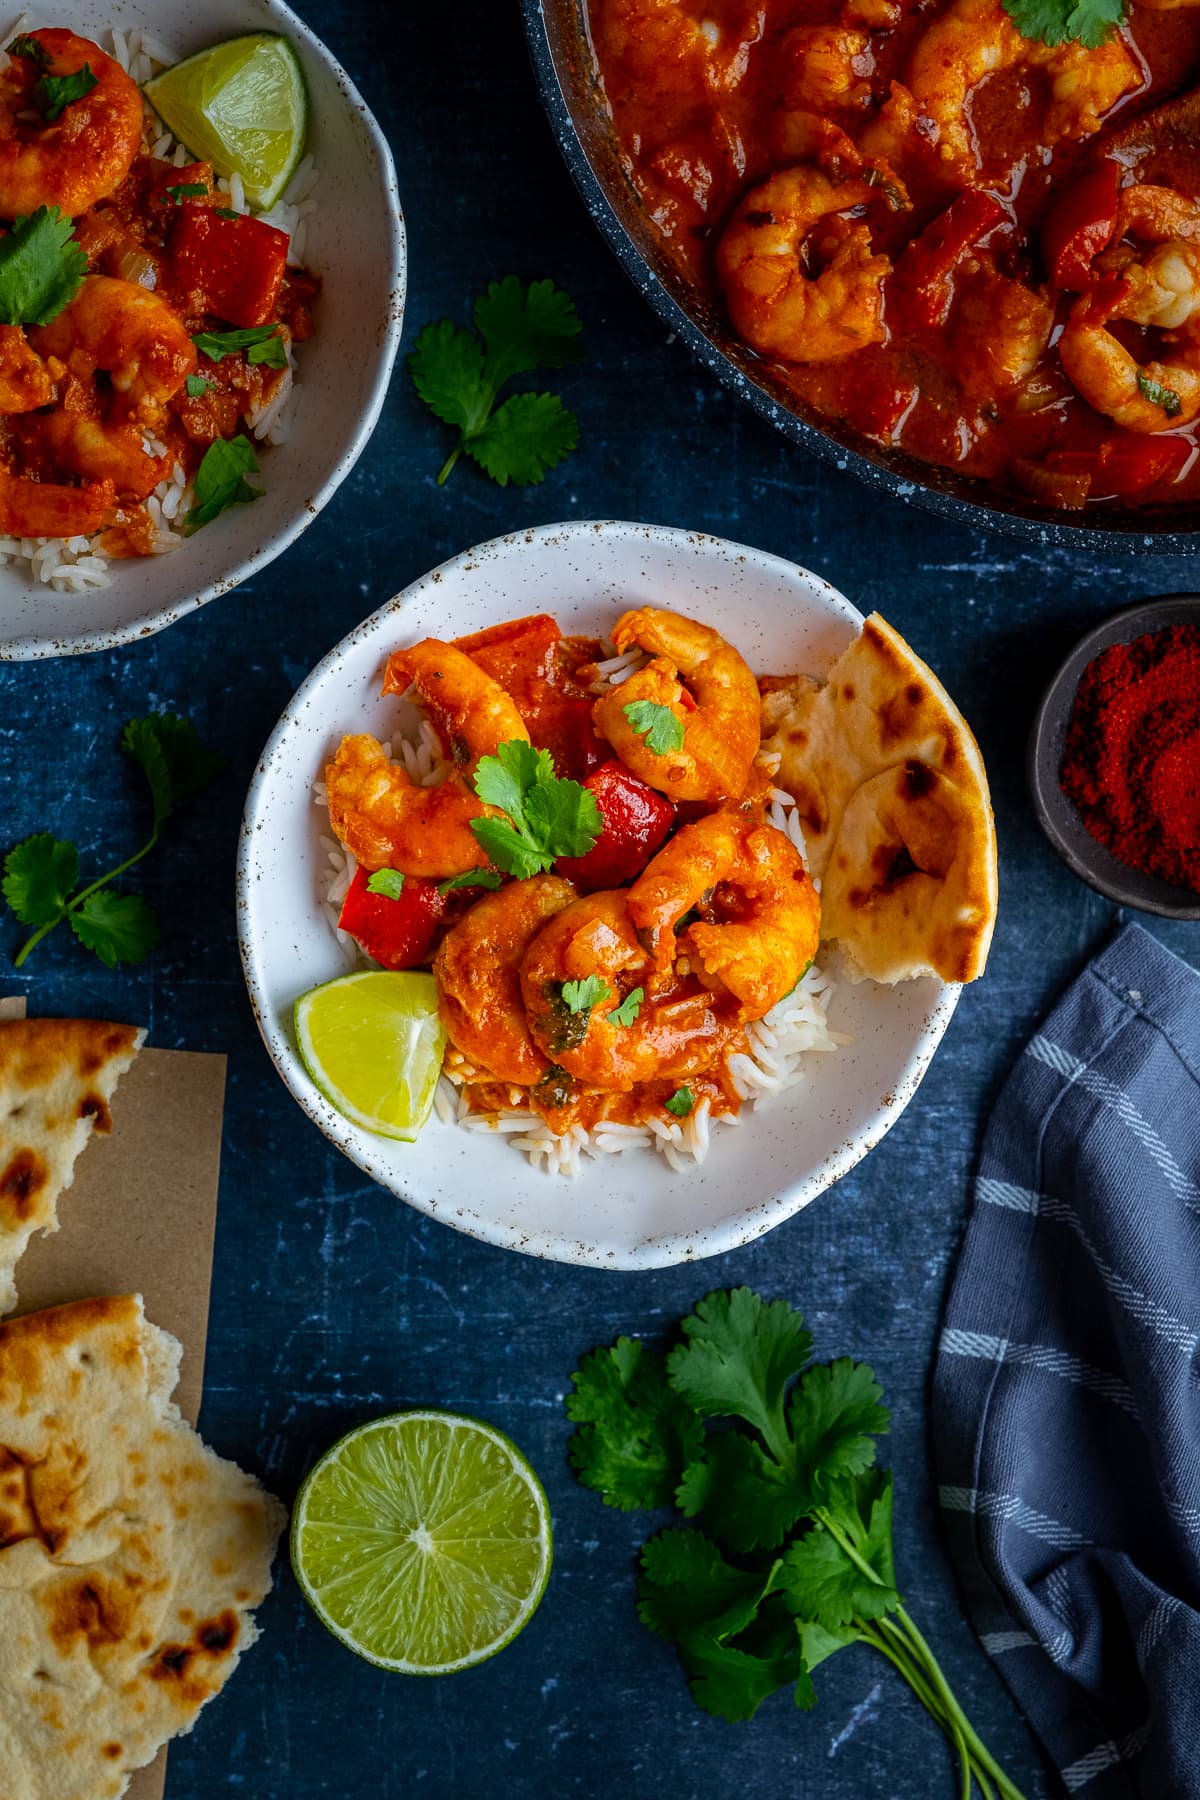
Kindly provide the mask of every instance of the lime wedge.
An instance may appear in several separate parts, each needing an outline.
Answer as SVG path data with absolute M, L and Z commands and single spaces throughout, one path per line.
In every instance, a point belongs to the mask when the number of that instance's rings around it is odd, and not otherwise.
M 394 1139 L 413 1142 L 431 1111 L 446 1042 L 438 1011 L 434 976 L 417 972 L 364 971 L 333 980 L 306 993 L 295 1003 L 294 1020 L 298 1049 L 308 1073 L 325 1098 L 346 1118 L 372 1132 Z
M 220 176 L 241 175 L 247 201 L 261 211 L 269 210 L 284 191 L 303 154 L 308 118 L 308 95 L 299 60 L 286 37 L 261 32 L 226 40 L 167 69 L 144 84 L 144 93 L 165 124 L 196 158 L 210 161 Z
M 445 1674 L 469 1667 L 499 1652 L 523 1630 L 540 1602 L 552 1561 L 551 1523 L 545 1494 L 530 1465 L 507 1437 L 478 1420 L 442 1411 L 412 1411 L 376 1419 L 343 1437 L 310 1472 L 296 1501 L 291 1530 L 291 1559 L 300 1588 L 318 1617 L 339 1640 L 377 1666 L 412 1674 Z

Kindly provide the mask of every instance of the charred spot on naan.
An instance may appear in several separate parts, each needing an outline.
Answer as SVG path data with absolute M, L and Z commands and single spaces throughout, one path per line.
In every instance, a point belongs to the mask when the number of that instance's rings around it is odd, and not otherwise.
M 47 1165 L 37 1151 L 26 1148 L 17 1150 L 0 1173 L 0 1229 L 4 1228 L 7 1214 L 15 1224 L 25 1224 L 34 1216 L 39 1197 L 45 1193 L 50 1179 Z

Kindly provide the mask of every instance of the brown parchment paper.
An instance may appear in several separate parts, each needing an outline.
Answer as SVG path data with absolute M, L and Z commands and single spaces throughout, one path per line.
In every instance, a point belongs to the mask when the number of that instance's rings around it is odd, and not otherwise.
M 35 1237 L 15 1270 L 21 1314 L 89 1296 L 142 1292 L 147 1317 L 180 1339 L 184 1351 L 176 1400 L 189 1422 L 196 1423 L 201 1397 L 216 1213 L 226 1057 L 144 1048 L 119 1083 L 112 1104 L 113 1131 L 108 1137 L 95 1134 L 77 1161 L 73 1183 L 58 1200 L 59 1232 Z M 167 1753 L 164 1747 L 154 1763 L 132 1775 L 127 1800 L 163 1800 Z M 0 1000 L 0 1018 L 24 1015 L 24 1002 L 20 997 Z

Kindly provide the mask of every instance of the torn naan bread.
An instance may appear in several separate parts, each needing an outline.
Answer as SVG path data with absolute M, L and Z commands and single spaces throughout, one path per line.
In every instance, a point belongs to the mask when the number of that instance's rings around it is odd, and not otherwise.
M 0 1324 L 0 1784 L 6 1800 L 115 1800 L 168 1739 L 191 1728 L 201 1707 L 220 1690 L 257 1632 L 250 1611 L 270 1591 L 270 1565 L 286 1514 L 255 1480 L 205 1447 L 171 1401 L 181 1353 L 176 1340 L 144 1319 L 141 1297 L 88 1299 Z
M 72 1182 L 75 1163 L 95 1130 L 107 1134 L 112 1128 L 110 1106 L 115 1089 L 141 1047 L 146 1032 L 130 1026 L 91 1020 L 29 1018 L 0 1022 L 0 1314 L 11 1310 L 17 1301 L 13 1270 L 35 1231 L 57 1231 L 57 1198 Z
M 763 750 L 779 754 L 778 784 L 795 795 L 812 875 L 821 881 L 822 936 L 841 943 L 852 976 L 891 983 L 930 973 L 949 981 L 970 981 L 983 972 L 995 920 L 997 889 L 995 830 L 984 765 L 971 730 L 936 677 L 880 615 L 873 614 L 821 684 L 804 675 L 770 686 L 763 700 Z

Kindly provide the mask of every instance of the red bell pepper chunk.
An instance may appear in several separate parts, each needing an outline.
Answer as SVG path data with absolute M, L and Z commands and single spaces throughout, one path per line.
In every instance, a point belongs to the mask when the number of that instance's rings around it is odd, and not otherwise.
M 896 265 L 889 289 L 908 322 L 929 328 L 943 324 L 948 317 L 953 299 L 952 276 L 968 250 L 982 246 L 985 239 L 1007 217 L 1004 207 L 993 195 L 978 189 L 966 189 L 908 245 Z
M 440 894 L 436 883 L 425 878 L 406 876 L 398 899 L 367 891 L 370 872 L 359 866 L 347 892 L 338 925 L 355 938 L 368 955 L 385 968 L 395 970 L 419 967 L 429 961 L 438 929 L 446 910 L 449 896 Z
M 602 815 L 603 829 L 595 844 L 583 856 L 557 859 L 556 871 L 587 892 L 617 887 L 637 876 L 665 838 L 675 818 L 675 806 L 618 761 L 610 759 L 593 772 L 582 785 L 594 795 Z
M 1053 204 L 1041 226 L 1041 243 L 1051 284 L 1057 289 L 1075 292 L 1083 291 L 1092 279 L 1092 260 L 1112 242 L 1117 230 L 1120 166 L 1107 157 L 1069 186 Z
M 1188 440 L 1177 436 L 1118 434 L 1106 440 L 1094 450 L 1050 452 L 1045 459 L 1047 467 L 1058 472 L 1090 476 L 1092 497 L 1129 496 L 1178 476 L 1192 454 L 1193 446 Z
M 264 325 L 276 318 L 290 241 L 287 234 L 250 217 L 225 218 L 208 207 L 181 207 L 170 238 L 172 284 L 191 312 L 213 314 L 239 329 Z

